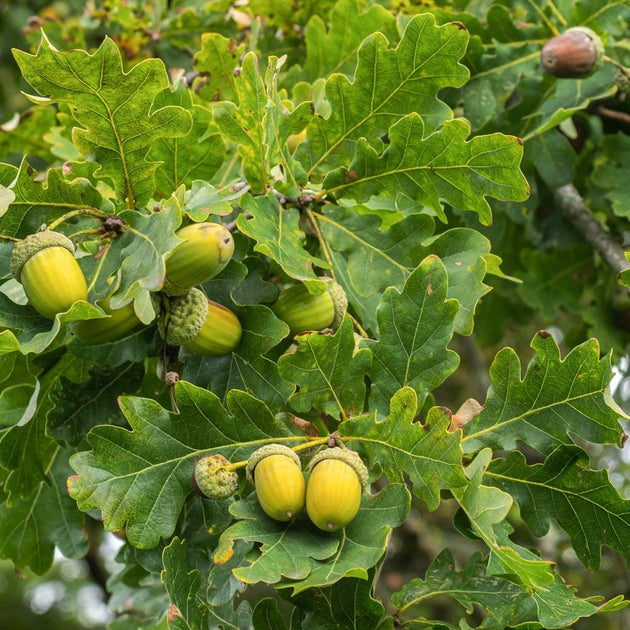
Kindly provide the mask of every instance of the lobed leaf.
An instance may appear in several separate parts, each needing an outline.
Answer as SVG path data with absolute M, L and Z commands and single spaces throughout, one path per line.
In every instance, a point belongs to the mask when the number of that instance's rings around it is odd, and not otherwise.
M 398 119 L 389 130 L 389 145 L 381 154 L 363 140 L 359 140 L 356 145 L 353 159 L 349 166 L 332 172 L 324 179 L 324 193 L 349 197 L 360 202 L 376 195 L 394 196 L 401 192 L 427 207 L 429 211 L 445 222 L 444 202 L 460 209 L 476 212 L 482 224 L 490 225 L 492 216 L 487 196 L 503 200 L 523 201 L 529 196 L 529 185 L 519 169 L 523 148 L 520 139 L 499 133 L 472 137 L 469 141 L 470 125 L 463 119 L 447 120 L 439 130 L 425 136 L 425 125 L 421 117 L 413 113 Z
M 622 498 L 611 482 L 606 470 L 590 470 L 588 455 L 577 445 L 562 445 L 549 455 L 544 463 L 527 466 L 524 456 L 516 450 L 504 458 L 494 460 L 488 467 L 485 477 L 486 482 L 510 494 L 519 505 L 521 514 L 535 536 L 540 537 L 547 533 L 552 518 L 568 533 L 575 553 L 590 571 L 599 569 L 601 561 L 601 548 L 604 543 L 629 559 L 630 555 L 630 501 Z
M 479 415 L 465 426 L 463 442 L 465 453 L 487 446 L 514 451 L 520 441 L 548 455 L 559 446 L 573 443 L 571 433 L 595 443 L 620 443 L 622 429 L 619 420 L 624 414 L 613 401 L 607 388 L 612 377 L 610 356 L 600 359 L 598 342 L 593 338 L 576 347 L 562 360 L 554 338 L 544 330 L 534 337 L 531 345 L 536 354 L 528 366 L 525 375 L 521 380 L 521 366 L 518 358 L 512 349 L 506 348 L 498 353 L 490 369 L 492 383 L 484 408 Z
M 443 263 L 435 256 L 429 256 L 423 260 L 407 280 L 401 293 L 392 286 L 385 291 L 377 310 L 379 341 L 363 340 L 359 346 L 371 348 L 373 356 L 372 368 L 367 372 L 372 382 L 369 403 L 370 409 L 376 409 L 379 416 L 384 416 L 388 411 L 389 401 L 398 390 L 404 387 L 413 387 L 421 401 L 456 369 L 458 358 L 455 352 L 446 348 L 453 334 L 454 322 L 458 308 L 457 301 L 446 298 L 448 281 Z
M 291 434 L 288 427 L 276 421 L 264 403 L 243 392 L 233 390 L 227 395 L 227 411 L 214 394 L 180 380 L 174 387 L 179 413 L 169 412 L 152 399 L 126 396 L 120 399 L 121 409 L 131 428 L 103 425 L 92 428 L 87 439 L 93 450 L 77 453 L 70 462 L 78 474 L 70 481 L 69 490 L 81 510 L 100 509 L 105 527 L 112 532 L 126 527 L 127 538 L 136 547 L 147 549 L 158 544 L 160 537 L 166 538 L 172 535 L 186 496 L 190 493 L 194 458 L 203 454 L 219 453 L 236 461 L 246 458 L 257 447 L 274 439 L 289 438 Z
M 298 390 L 289 399 L 289 404 L 298 412 L 309 412 L 312 408 L 334 417 L 343 419 L 362 413 L 366 389 L 365 384 L 365 375 L 371 363 L 371 352 L 364 348 L 355 352 L 355 343 L 352 322 L 346 317 L 334 335 L 315 333 L 298 335 L 295 340 L 298 345 L 296 352 L 283 355 L 278 362 L 280 375 L 299 386 Z
M 74 143 L 84 156 L 90 156 L 102 166 L 96 175 L 111 179 L 115 190 L 127 203 L 129 208 L 144 207 L 154 190 L 154 174 L 157 164 L 147 160 L 147 154 L 153 142 L 159 138 L 184 136 L 190 131 L 192 117 L 185 109 L 171 106 L 153 109 L 153 100 L 158 93 L 169 87 L 165 64 L 159 59 L 146 59 L 137 64 L 126 74 L 123 70 L 120 50 L 108 36 L 93 54 L 80 50 L 59 53 L 43 34 L 40 46 L 35 55 L 15 50 L 14 56 L 24 78 L 43 96 L 50 98 L 50 102 L 68 104 L 77 123 L 72 135 Z
M 326 81 L 326 96 L 330 106 L 330 116 L 326 118 L 315 117 L 307 129 L 308 142 L 303 150 L 298 150 L 298 157 L 302 158 L 311 179 L 318 178 L 333 168 L 345 165 L 356 141 L 363 136 L 371 146 L 382 147 L 381 137 L 400 117 L 413 111 L 424 121 L 424 125 L 430 132 L 452 117 L 451 109 L 436 97 L 438 91 L 448 86 L 461 86 L 467 78 L 467 70 L 457 62 L 465 52 L 468 37 L 467 32 L 454 23 L 437 27 L 432 14 L 417 15 L 409 21 L 398 45 L 390 49 L 388 40 L 382 33 L 376 32 L 366 38 L 358 50 L 358 64 L 352 81 L 342 74 L 334 74 Z
M 55 458 L 52 467 L 47 473 L 44 480 L 37 485 L 33 494 L 27 498 L 21 498 L 11 504 L 3 502 L 0 505 L 0 558 L 10 559 L 18 570 L 23 571 L 28 567 L 38 575 L 44 575 L 52 566 L 56 546 L 68 558 L 81 559 L 87 552 L 88 543 L 84 528 L 84 518 L 72 500 L 67 494 L 66 481 L 69 471 L 66 458 L 60 456 Z
M 441 489 L 452 488 L 466 484 L 466 478 L 462 464 L 459 432 L 448 432 L 450 419 L 436 407 L 431 411 L 425 425 L 415 420 L 418 412 L 418 398 L 413 390 L 408 387 L 399 391 L 392 399 L 388 417 L 379 421 L 373 416 L 363 416 L 350 419 L 340 425 L 339 432 L 351 441 L 356 440 L 361 450 L 365 452 L 372 465 L 378 464 L 391 483 L 402 482 L 407 478 L 411 482 L 413 493 L 425 501 L 431 510 L 435 510 L 439 504 Z
M 234 569 L 235 576 L 249 584 L 260 582 L 276 584 L 278 588 L 291 588 L 294 595 L 307 589 L 328 586 L 346 577 L 356 577 L 367 580 L 369 570 L 379 561 L 385 551 L 391 529 L 403 521 L 409 509 L 410 501 L 409 494 L 403 484 L 394 484 L 384 488 L 377 496 L 363 496 L 358 514 L 352 522 L 342 530 L 333 533 L 320 531 L 306 519 L 305 515 L 292 523 L 281 523 L 266 516 L 253 496 L 232 504 L 230 511 L 238 520 L 223 532 L 219 547 L 215 553 L 215 562 L 230 555 L 233 542 L 241 539 L 252 540 L 261 544 L 254 555 L 249 556 L 249 566 Z

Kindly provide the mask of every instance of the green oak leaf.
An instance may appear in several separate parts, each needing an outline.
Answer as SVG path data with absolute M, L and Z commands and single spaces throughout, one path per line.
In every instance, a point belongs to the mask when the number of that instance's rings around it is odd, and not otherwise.
M 287 398 L 294 392 L 294 385 L 281 376 L 276 362 L 264 355 L 288 335 L 288 326 L 274 315 L 268 307 L 261 305 L 253 305 L 235 310 L 243 329 L 242 337 L 238 346 L 232 353 L 219 357 L 205 357 L 185 352 L 181 355 L 185 362 L 182 377 L 199 386 L 209 389 L 224 401 L 231 390 L 236 389 L 245 391 L 254 396 L 262 399 L 272 412 L 277 412 L 284 408 Z
M 442 262 L 435 256 L 426 257 L 408 278 L 402 292 L 393 287 L 388 288 L 384 293 L 377 310 L 379 340 L 362 340 L 359 346 L 371 348 L 373 356 L 372 367 L 368 374 L 372 382 L 369 403 L 370 409 L 376 409 L 380 417 L 387 414 L 390 399 L 400 388 L 408 386 L 413 388 L 421 401 L 456 369 L 459 357 L 447 347 L 453 334 L 454 322 L 458 308 L 457 301 L 447 298 L 447 272 Z
M 616 215 L 622 217 L 630 217 L 630 183 L 626 177 L 624 168 L 630 158 L 630 138 L 626 135 L 619 132 L 614 135 L 605 136 L 600 143 L 601 152 L 604 159 L 596 165 L 592 178 L 596 186 L 604 190 L 606 197 L 611 201 L 613 209 Z M 625 277 L 628 272 L 622 272 Z
M 276 420 L 264 403 L 241 391 L 235 390 L 228 393 L 226 410 L 214 394 L 180 380 L 175 386 L 175 398 L 179 413 L 169 412 L 153 399 L 128 396 L 120 397 L 120 407 L 132 429 L 103 425 L 92 428 L 87 439 L 93 450 L 76 453 L 70 463 L 77 473 L 69 484 L 69 491 L 82 510 L 100 509 L 106 529 L 113 531 L 125 528 L 129 542 L 139 548 L 148 549 L 157 545 L 160 539 L 171 536 L 186 497 L 192 490 L 190 478 L 193 471 L 194 458 L 204 454 L 221 453 L 230 460 L 241 461 L 259 446 L 272 441 L 299 442 L 305 438 L 291 434 L 289 427 Z
M 341 580 L 329 587 L 318 587 L 300 592 L 297 596 L 290 597 L 289 601 L 302 610 L 309 611 L 308 619 L 301 625 L 306 630 L 315 630 L 322 628 L 340 626 L 361 630 L 374 630 L 378 628 L 385 628 L 385 622 L 381 623 L 385 610 L 382 602 L 374 597 L 375 576 L 376 570 L 371 568 L 366 579 L 348 577 Z M 280 595 L 285 596 L 281 591 Z
M 89 378 L 81 383 L 73 383 L 61 376 L 61 388 L 51 392 L 53 406 L 48 415 L 47 421 L 48 433 L 58 440 L 64 440 L 71 444 L 76 444 L 85 437 L 90 428 L 99 424 L 120 424 L 120 411 L 117 404 L 117 396 L 135 393 L 140 386 L 145 371 L 142 363 L 130 362 L 125 365 L 120 365 L 113 368 L 106 364 L 95 364 L 89 370 Z
M 242 207 L 252 218 L 247 218 L 242 214 L 238 215 L 237 226 L 240 231 L 256 241 L 255 250 L 277 262 L 290 277 L 302 281 L 311 281 L 323 290 L 324 286 L 312 269 L 313 265 L 324 268 L 329 267 L 326 262 L 311 255 L 305 248 L 305 236 L 299 226 L 299 210 L 292 208 L 283 208 L 274 194 L 270 193 L 265 196 L 254 197 L 250 196 L 243 198 Z
M 192 119 L 192 125 L 188 134 L 184 136 L 158 138 L 151 146 L 147 159 L 159 164 L 156 172 L 155 194 L 160 197 L 169 197 L 181 184 L 190 187 L 194 180 L 211 180 L 222 165 L 225 155 L 225 146 L 217 130 L 211 128 L 212 114 L 208 109 L 199 105 L 194 105 L 191 93 L 180 80 L 172 91 L 170 87 L 158 93 L 154 100 L 153 107 L 159 109 L 170 107 L 179 107 L 189 112 Z
M 441 88 L 462 86 L 467 77 L 467 69 L 457 62 L 465 52 L 469 34 L 454 23 L 437 27 L 432 14 L 417 15 L 409 21 L 397 46 L 392 49 L 386 37 L 380 32 L 373 33 L 364 40 L 358 50 L 358 63 L 352 80 L 342 74 L 337 73 L 330 76 L 326 83 L 326 96 L 330 105 L 329 118 L 315 117 L 307 129 L 308 141 L 299 148 L 297 155 L 309 172 L 309 178 L 320 177 L 331 169 L 347 164 L 348 155 L 352 155 L 355 142 L 362 137 L 380 150 L 382 146 L 381 136 L 402 116 L 411 112 L 422 118 L 427 129 L 433 130 L 452 117 L 451 109 L 435 96 Z
M 296 335 L 297 351 L 279 357 L 278 366 L 280 375 L 289 381 L 297 383 L 298 389 L 289 399 L 289 404 L 298 412 L 306 412 L 315 409 L 336 418 L 344 418 L 362 413 L 365 396 L 365 375 L 371 364 L 371 352 L 365 348 L 355 351 L 355 342 L 352 323 L 347 316 L 334 335 L 319 333 Z
M 47 162 L 54 162 L 54 157 L 51 152 L 52 147 L 42 136 L 42 131 L 53 127 L 56 123 L 56 111 L 54 107 L 34 107 L 20 113 L 16 112 L 12 118 L 0 126 L 0 159 L 4 160 L 13 154 L 21 156 L 27 155 L 40 157 Z
M 529 597 L 527 592 L 500 576 L 487 575 L 486 562 L 480 552 L 474 553 L 468 560 L 462 571 L 455 570 L 456 564 L 451 550 L 447 548 L 442 550 L 427 569 L 424 578 L 414 578 L 404 585 L 402 589 L 392 594 L 392 602 L 397 610 L 397 615 L 403 619 L 410 608 L 423 602 L 429 598 L 446 596 L 453 599 L 463 606 L 467 614 L 473 613 L 475 604 L 482 606 L 489 618 L 484 621 L 485 627 L 498 629 L 514 625 L 527 616 L 529 609 Z
M 372 464 L 378 464 L 391 483 L 404 481 L 403 472 L 411 482 L 413 493 L 425 501 L 431 510 L 435 510 L 439 505 L 441 489 L 453 488 L 467 483 L 462 463 L 461 440 L 460 432 L 449 432 L 450 418 L 438 408 L 431 409 L 425 425 L 415 420 L 419 410 L 417 396 L 413 389 L 407 387 L 400 390 L 392 399 L 388 417 L 379 421 L 373 416 L 364 416 L 350 419 L 340 425 L 339 432 L 352 443 L 356 442 Z
M 444 202 L 460 209 L 476 212 L 482 224 L 491 224 L 492 215 L 487 196 L 502 200 L 524 201 L 529 196 L 529 185 L 519 169 L 523 151 L 522 142 L 517 138 L 499 133 L 470 137 L 469 122 L 463 119 L 447 120 L 438 131 L 426 135 L 423 119 L 415 112 L 397 120 L 389 130 L 390 144 L 381 154 L 363 140 L 357 141 L 353 159 L 349 166 L 332 172 L 325 179 L 323 185 L 326 194 L 346 196 L 361 202 L 373 196 L 386 194 L 392 196 L 401 192 L 425 206 L 442 221 L 446 221 Z
M 183 108 L 170 106 L 154 109 L 153 101 L 157 94 L 169 86 L 166 69 L 161 59 L 146 59 L 134 65 L 128 73 L 123 72 L 121 53 L 113 40 L 107 37 L 93 55 L 81 50 L 58 52 L 44 35 L 35 55 L 16 50 L 14 56 L 24 78 L 44 97 L 49 97 L 51 103 L 69 104 L 78 126 L 74 128 L 72 135 L 74 143 L 81 152 L 101 165 L 97 175 L 111 180 L 117 193 L 126 200 L 129 208 L 144 207 L 153 192 L 156 163 L 147 160 L 147 154 L 153 142 L 160 138 L 185 136 L 191 128 L 191 115 Z
M 356 62 L 357 50 L 365 38 L 377 31 L 384 33 L 391 41 L 397 34 L 396 20 L 393 14 L 380 5 L 364 6 L 356 0 L 341 0 L 333 6 L 329 21 L 331 28 L 327 29 L 326 22 L 319 15 L 315 15 L 308 21 L 304 33 L 304 39 L 306 47 L 306 58 L 300 78 L 305 81 L 312 82 L 321 77 L 325 77 L 334 73 L 352 75 Z
M 267 517 L 258 504 L 253 493 L 248 499 L 233 503 L 229 510 L 238 520 L 223 532 L 219 546 L 215 554 L 215 563 L 230 557 L 233 542 L 242 539 L 251 540 L 261 543 L 255 556 L 249 555 L 249 566 L 234 569 L 235 576 L 249 584 L 260 582 L 276 584 L 278 588 L 291 588 L 294 595 L 310 588 L 328 586 L 346 577 L 355 577 L 367 579 L 369 569 L 376 565 L 385 551 L 387 540 L 392 528 L 398 526 L 406 517 L 410 503 L 410 495 L 403 484 L 394 484 L 385 487 L 377 496 L 363 496 L 358 514 L 346 528 L 335 533 L 323 532 L 310 523 L 304 515 L 292 523 L 282 523 Z
M 474 531 L 488 545 L 491 556 L 487 575 L 502 575 L 528 591 L 539 589 L 543 590 L 553 583 L 556 577 L 551 567 L 552 563 L 541 560 L 533 554 L 514 544 L 508 537 L 510 529 L 502 526 L 513 502 L 511 496 L 496 488 L 482 485 L 483 476 L 492 456 L 490 449 L 483 449 L 466 468 L 466 473 L 471 483 L 451 489 L 453 495 L 465 513 Z
M 521 514 L 535 536 L 540 537 L 547 533 L 552 518 L 569 534 L 573 548 L 580 559 L 590 571 L 599 569 L 601 561 L 601 548 L 604 544 L 614 549 L 626 557 L 630 557 L 630 501 L 621 497 L 611 482 L 606 470 L 590 470 L 588 455 L 577 445 L 562 445 L 549 455 L 544 463 L 527 466 L 524 456 L 516 450 L 505 458 L 493 460 L 487 469 L 484 481 L 510 494 L 519 505 Z
M 163 564 L 162 579 L 169 594 L 170 603 L 176 607 L 178 612 L 169 623 L 169 627 L 181 630 L 237 629 L 250 626 L 251 618 L 248 604 L 244 602 L 238 606 L 238 610 L 234 610 L 231 600 L 218 605 L 212 605 L 206 600 L 203 591 L 203 585 L 204 579 L 201 572 L 195 568 L 189 572 L 187 562 L 187 542 L 176 537 L 163 551 Z
M 201 98 L 207 101 L 231 101 L 237 99 L 237 92 L 235 86 L 235 70 L 239 66 L 241 57 L 245 49 L 244 43 L 238 44 L 234 38 L 228 38 L 218 33 L 206 32 L 201 35 L 200 50 L 194 55 L 194 68 L 201 75 L 192 85 Z
M 236 144 L 238 154 L 241 158 L 244 177 L 252 190 L 259 193 L 265 190 L 267 174 L 266 170 L 264 122 L 268 97 L 262 78 L 259 72 L 257 57 L 252 51 L 244 56 L 241 68 L 234 81 L 234 86 L 237 93 L 236 102 L 222 101 L 213 106 L 214 117 L 220 131 L 225 137 Z
M 53 565 L 55 546 L 68 558 L 81 558 L 87 553 L 88 543 L 84 527 L 84 519 L 67 493 L 66 482 L 70 470 L 67 463 L 67 453 L 60 453 L 54 460 L 43 481 L 37 485 L 33 494 L 26 498 L 21 498 L 11 504 L 4 502 L 0 504 L 0 558 L 10 559 L 18 570 L 24 570 L 28 567 L 38 575 L 44 575 Z
M 77 359 L 65 353 L 57 362 L 38 378 L 38 385 L 35 393 L 23 418 L 23 423 L 0 431 L 0 465 L 9 472 L 4 484 L 4 491 L 8 494 L 7 505 L 12 506 L 21 497 L 31 497 L 45 479 L 57 455 L 59 444 L 47 434 L 47 416 L 53 407 L 50 394 L 62 387 L 62 377 L 74 370 Z
M 619 444 L 623 432 L 618 419 L 626 417 L 613 401 L 608 386 L 612 376 L 610 355 L 600 359 L 598 340 L 591 339 L 574 348 L 562 360 L 557 343 L 549 333 L 541 331 L 534 338 L 531 345 L 536 354 L 527 367 L 526 375 L 521 378 L 521 363 L 512 348 L 505 348 L 498 353 L 490 369 L 492 384 L 483 409 L 464 429 L 463 447 L 466 453 L 487 446 L 514 451 L 519 440 L 545 454 L 549 454 L 559 446 L 573 443 L 571 433 L 595 443 Z
M 79 177 L 72 180 L 66 179 L 61 168 L 54 167 L 47 170 L 45 179 L 23 159 L 15 180 L 8 190 L 14 194 L 4 213 L 0 207 L 0 230 L 3 235 L 22 238 L 41 229 L 42 224 L 48 224 L 69 212 L 91 213 L 95 215 L 92 227 L 97 228 L 99 224 L 99 217 L 106 218 L 106 212 L 111 210 L 111 204 L 105 201 L 95 186 L 87 178 Z

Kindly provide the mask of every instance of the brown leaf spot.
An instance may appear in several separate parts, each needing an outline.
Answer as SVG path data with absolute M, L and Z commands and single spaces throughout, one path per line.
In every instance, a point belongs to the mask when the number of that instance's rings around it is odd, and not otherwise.
M 541 339 L 546 339 L 552 336 L 552 335 L 549 331 L 545 330 L 539 330 L 537 334 Z

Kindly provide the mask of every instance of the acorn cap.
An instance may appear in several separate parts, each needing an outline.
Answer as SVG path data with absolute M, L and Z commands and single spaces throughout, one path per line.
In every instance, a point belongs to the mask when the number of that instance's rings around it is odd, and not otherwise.
M 223 467 L 231 463 L 223 455 L 217 454 L 204 457 L 197 462 L 193 475 L 194 483 L 203 496 L 212 499 L 223 499 L 233 495 L 238 490 L 238 474 L 234 471 L 227 470 Z
M 332 299 L 335 313 L 334 318 L 330 326 L 334 331 L 341 325 L 347 310 L 348 302 L 346 294 L 343 288 L 338 283 L 333 280 L 330 280 L 327 290 Z
M 357 452 L 344 447 L 335 447 L 322 450 L 313 456 L 308 467 L 309 472 L 320 462 L 327 459 L 337 459 L 343 461 L 354 469 L 360 481 L 363 491 L 367 491 L 369 484 L 369 476 L 367 468 L 360 457 Z
M 22 269 L 28 260 L 38 252 L 43 249 L 56 246 L 65 248 L 74 256 L 75 248 L 73 242 L 63 234 L 55 231 L 41 231 L 29 235 L 20 241 L 16 242 L 13 248 L 10 263 L 10 270 L 15 279 L 20 281 Z
M 541 51 L 541 65 L 547 73 L 558 78 L 585 78 L 592 75 L 604 64 L 604 47 L 600 37 L 592 29 L 582 26 L 577 26 L 568 29 L 561 34 L 554 37 L 547 41 Z
M 169 297 L 169 307 L 161 312 L 158 322 L 158 328 L 161 335 L 168 344 L 179 345 L 184 345 L 190 342 L 196 337 L 203 326 L 208 312 L 208 299 L 200 289 L 192 288 L 184 296 Z
M 250 455 L 246 467 L 246 477 L 253 485 L 254 481 L 254 468 L 261 460 L 268 456 L 275 455 L 283 455 L 293 460 L 297 466 L 301 468 L 301 462 L 299 456 L 290 448 L 284 445 L 278 444 L 269 444 L 259 448 Z

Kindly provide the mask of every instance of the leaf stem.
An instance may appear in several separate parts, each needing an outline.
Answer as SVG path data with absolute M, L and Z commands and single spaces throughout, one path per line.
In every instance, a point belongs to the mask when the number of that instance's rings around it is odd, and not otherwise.
M 311 224 L 321 248 L 324 256 L 330 268 L 330 272 L 333 280 L 337 281 L 335 276 L 333 264 L 327 246 L 320 229 L 315 217 L 313 213 L 309 207 L 305 207 L 304 209 Z
M 0 234 L 0 239 L 5 240 L 16 242 L 18 242 L 23 239 L 20 239 L 16 237 L 9 236 Z

